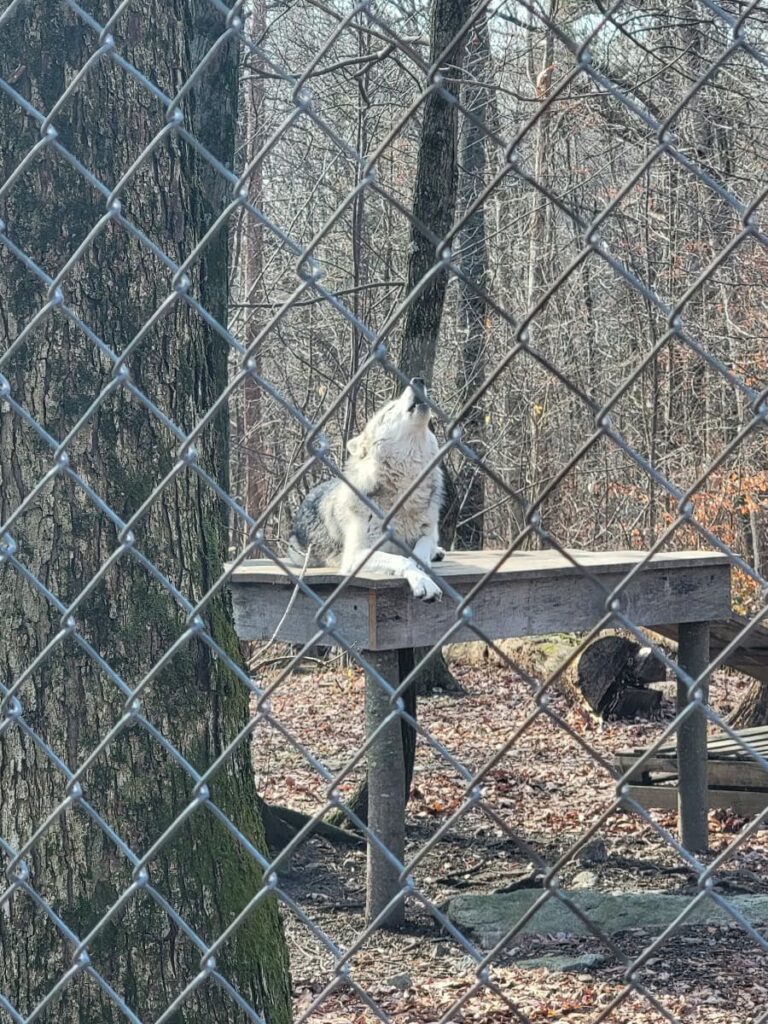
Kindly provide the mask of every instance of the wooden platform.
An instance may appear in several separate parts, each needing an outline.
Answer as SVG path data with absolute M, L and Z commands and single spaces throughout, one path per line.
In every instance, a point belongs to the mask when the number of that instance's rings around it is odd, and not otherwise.
M 598 552 L 574 550 L 568 552 L 576 566 L 557 550 L 531 551 L 518 551 L 503 557 L 503 551 L 487 550 L 447 552 L 444 560 L 431 564 L 432 573 L 457 582 L 476 583 L 494 569 L 494 580 L 534 578 L 555 573 L 560 577 L 581 576 L 581 566 L 597 576 L 619 573 L 624 576 L 647 557 L 647 551 L 618 551 Z M 727 557 L 717 553 L 693 551 L 677 551 L 655 554 L 642 571 L 664 567 L 679 569 L 729 566 Z M 291 579 L 276 563 L 266 559 L 246 559 L 233 571 L 232 580 L 238 583 L 265 583 L 291 585 Z M 378 589 L 405 588 L 405 581 L 387 574 L 364 569 L 350 580 L 350 586 Z M 337 585 L 346 577 L 337 570 L 326 567 L 307 568 L 302 575 L 309 585 L 325 584 Z M 291 566 L 291 571 L 297 575 L 302 571 Z
M 302 575 L 309 592 L 295 586 L 300 569 L 288 572 L 263 559 L 228 567 L 236 631 L 241 640 L 279 640 L 295 644 L 345 644 L 362 652 L 370 670 L 365 674 L 369 829 L 378 842 L 368 842 L 366 921 L 401 925 L 404 913 L 400 874 L 405 855 L 404 832 L 407 785 L 404 751 L 414 749 L 413 725 L 392 715 L 392 701 L 413 648 L 480 639 L 458 606 L 465 601 L 473 624 L 490 640 L 564 632 L 586 632 L 609 622 L 607 598 L 620 587 L 619 610 L 638 627 L 672 622 L 680 633 L 678 665 L 695 680 L 706 672 L 710 647 L 709 622 L 726 619 L 730 612 L 730 564 L 724 555 L 692 551 L 655 554 L 637 551 L 569 552 L 569 558 L 555 551 L 505 553 L 490 550 L 452 553 L 431 568 L 452 589 L 441 601 L 428 604 L 413 597 L 404 579 L 364 571 L 351 579 L 326 568 L 311 569 Z M 705 755 L 706 719 L 698 707 L 679 726 L 680 815 L 682 843 L 690 850 L 707 848 L 707 825 Z M 416 698 L 413 686 L 404 690 L 411 722 L 416 719 Z M 687 687 L 678 687 L 678 708 L 683 711 L 689 700 Z M 333 614 L 331 623 L 322 617 L 325 602 Z
M 591 630 L 605 615 L 605 591 L 613 591 L 647 556 L 646 551 L 570 552 L 576 566 L 558 551 L 514 552 L 499 565 L 504 552 L 486 551 L 450 552 L 443 562 L 433 564 L 431 569 L 463 597 L 498 565 L 493 574 L 471 599 L 472 620 L 491 639 Z M 451 643 L 478 639 L 472 629 L 457 626 L 456 605 L 448 598 L 429 604 L 414 598 L 404 580 L 388 575 L 363 571 L 350 579 L 332 603 L 337 630 L 351 646 L 373 651 L 435 645 L 452 628 Z M 725 555 L 688 551 L 658 554 L 642 567 L 621 594 L 622 611 L 637 625 L 707 621 L 728 617 L 730 609 L 730 567 Z M 230 581 L 237 634 L 244 640 L 268 640 L 280 625 L 280 640 L 307 644 L 317 632 L 318 603 L 300 592 L 283 622 L 295 581 L 270 560 L 247 560 L 233 570 Z M 337 571 L 316 567 L 303 573 L 303 580 L 322 601 L 326 600 L 347 579 Z M 597 579 L 597 584 L 581 571 L 581 566 Z
M 739 814 L 750 815 L 759 813 L 768 806 L 768 771 L 729 736 L 720 734 L 707 739 L 707 752 L 708 796 L 710 808 L 730 808 Z M 645 751 L 643 747 L 619 753 L 616 757 L 617 764 L 622 772 L 630 772 L 631 795 L 645 807 L 676 810 L 678 806 L 677 767 L 677 747 L 667 746 L 659 750 L 646 760 L 639 770 L 633 771 L 635 765 Z M 768 760 L 768 725 L 738 731 L 738 735 L 760 755 Z

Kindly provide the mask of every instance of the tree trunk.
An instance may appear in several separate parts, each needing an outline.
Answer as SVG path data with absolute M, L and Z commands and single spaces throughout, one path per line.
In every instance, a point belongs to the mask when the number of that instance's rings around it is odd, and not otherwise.
M 531 210 L 528 228 L 528 257 L 527 304 L 529 312 L 542 298 L 548 285 L 556 276 L 554 268 L 554 249 L 550 243 L 551 227 L 551 204 L 542 193 L 535 189 L 531 193 Z M 551 179 L 552 145 L 552 109 L 546 106 L 550 98 L 554 63 L 554 32 L 548 25 L 543 34 L 543 43 L 540 68 L 535 73 L 535 92 L 542 105 L 534 131 L 534 160 L 533 177 L 542 187 L 547 187 Z M 548 451 L 547 432 L 542 421 L 547 414 L 547 387 L 538 403 L 531 404 L 529 397 L 523 393 L 523 408 L 515 410 L 515 419 L 527 418 L 530 423 L 530 445 L 528 455 L 529 489 L 537 497 L 551 471 L 551 467 L 558 457 Z M 529 333 L 535 343 L 546 343 L 548 322 L 552 314 L 550 304 L 544 307 L 531 323 Z M 552 523 L 548 516 L 554 503 L 551 497 L 542 504 L 540 511 L 543 524 Z M 559 0 L 549 0 L 547 15 L 552 23 L 557 19 Z M 530 537 L 530 544 L 539 549 L 542 545 L 542 537 L 535 531 Z M 534 50 L 529 51 L 529 75 L 534 73 Z
M 657 710 L 661 701 L 661 692 L 647 689 L 647 682 L 662 681 L 666 678 L 665 666 L 654 654 L 650 647 L 642 647 L 634 641 L 622 636 L 609 635 L 599 637 L 588 645 L 579 657 L 577 669 L 577 681 L 581 693 L 592 709 L 604 717 L 631 718 Z
M 463 127 L 461 152 L 460 201 L 466 220 L 460 235 L 460 266 L 469 281 L 485 287 L 487 272 L 487 247 L 484 203 L 467 216 L 467 212 L 486 186 L 486 138 L 483 129 L 467 118 Z M 459 313 L 464 336 L 457 382 L 461 402 L 465 403 L 484 379 L 487 305 L 484 297 L 462 280 L 460 284 Z M 484 475 L 477 465 L 465 460 L 457 476 L 456 487 L 460 500 L 455 546 L 461 549 L 475 550 L 483 548 L 484 531 L 483 527 L 485 500 Z M 487 23 L 483 16 L 468 38 L 463 93 L 464 105 L 484 125 L 488 119 L 488 90 L 485 84 L 489 69 L 489 40 Z M 482 409 L 476 405 L 469 409 L 463 420 L 464 437 L 479 456 L 484 454 Z
M 70 612 L 75 626 L 41 659 L 15 692 L 24 721 L 45 744 L 39 747 L 15 721 L 5 718 L 0 747 L 0 836 L 16 852 L 33 840 L 23 859 L 31 886 L 80 940 L 102 924 L 87 946 L 92 965 L 141 1020 L 156 1020 L 199 973 L 202 952 L 157 903 L 157 891 L 207 945 L 217 938 L 262 886 L 259 865 L 202 801 L 147 861 L 150 888 L 137 889 L 104 924 L 104 917 L 131 885 L 131 871 L 193 800 L 193 780 L 142 723 L 148 722 L 201 774 L 237 737 L 248 717 L 248 691 L 198 633 L 190 634 L 160 672 L 146 682 L 135 717 L 123 721 L 128 695 L 184 632 L 188 610 L 125 547 L 88 594 L 82 592 L 120 547 L 119 532 L 175 464 L 180 440 L 121 384 L 92 411 L 66 446 L 70 466 L 115 514 L 105 514 L 60 461 L 54 479 L 30 497 L 35 486 L 54 465 L 54 451 L 5 403 L 0 424 L 0 524 L 30 499 L 3 539 L 16 553 L 0 567 L 0 679 L 11 686 L 59 632 L 64 609 L 82 595 Z M 113 378 L 113 364 L 61 308 L 47 315 L 9 356 L 7 350 L 44 302 L 45 287 L 4 247 L 0 247 L 0 365 L 13 397 L 57 442 L 65 437 Z M 172 291 L 168 269 L 115 220 L 92 240 L 61 282 L 64 303 L 115 352 L 121 352 Z M 54 119 L 61 143 L 111 189 L 164 124 L 164 109 L 107 57 L 92 66 Z M 194 606 L 220 577 L 227 536 L 226 506 L 189 466 L 165 484 L 131 527 L 136 552 L 150 560 Z M 227 384 L 227 345 L 180 297 L 126 359 L 133 384 L 186 433 L 195 426 Z M 229 199 L 229 186 L 191 148 L 172 134 L 155 148 L 120 193 L 123 213 L 179 264 L 188 257 Z M 104 197 L 48 147 L 12 187 L 0 211 L 12 239 L 50 275 L 56 275 L 105 211 Z M 61 3 L 19 6 L 0 35 L 0 68 L 20 67 L 14 88 L 37 108 L 47 113 L 98 46 L 97 36 Z M 143 0 L 113 26 L 119 52 L 173 97 L 226 26 L 205 0 L 168 4 Z M 74 943 L 19 887 L 6 901 L 0 920 L 0 989 L 25 1018 L 70 967 Z M 291 1020 L 286 949 L 276 899 L 262 899 L 216 955 L 217 969 L 270 1024 Z M 235 52 L 223 45 L 182 104 L 186 125 L 222 162 L 232 163 L 237 90 Z M 210 797 L 255 847 L 265 850 L 248 744 L 240 742 L 210 781 Z M 121 1024 L 127 1018 L 83 968 L 68 980 L 49 1011 L 63 1024 Z M 190 293 L 221 323 L 227 322 L 228 232 L 221 230 L 189 269 Z M 173 1024 L 243 1021 L 243 1012 L 214 979 L 206 979 L 172 1015 Z M 0 106 L 3 182 L 39 137 L 39 125 L 6 96 Z M 226 410 L 195 440 L 199 465 L 225 487 L 229 484 Z M 121 719 L 120 727 L 80 777 L 84 799 L 134 854 L 130 857 L 76 802 L 51 819 L 66 797 L 67 773 L 79 769 Z M 222 650 L 240 662 L 228 599 L 222 590 L 202 610 L 205 628 Z M 101 0 L 88 8 L 103 24 L 116 5 Z M 41 582 L 27 583 L 19 566 Z
M 546 248 L 549 214 L 549 203 L 538 190 L 533 190 L 531 196 L 532 205 L 529 226 L 529 244 L 527 301 L 530 309 L 541 298 L 547 279 L 544 264 L 545 258 L 549 258 Z M 533 178 L 543 186 L 547 186 L 550 176 L 551 124 L 551 108 L 546 108 L 541 112 L 535 128 L 535 141 Z M 550 98 L 554 51 L 554 33 L 548 26 L 544 33 L 541 66 L 536 75 L 535 84 L 536 95 L 544 105 Z M 548 14 L 550 21 L 554 21 L 557 15 L 558 0 L 550 0 Z M 533 49 L 528 52 L 533 71 Z
M 728 718 L 728 724 L 733 728 L 743 729 L 768 724 L 768 681 L 759 679 L 753 681 L 741 701 Z
M 441 239 L 449 232 L 455 212 L 457 180 L 457 109 L 437 92 L 431 92 L 424 104 L 413 201 L 413 215 Z M 444 272 L 434 276 L 409 305 L 404 321 L 400 368 L 409 377 L 420 375 L 431 382 L 448 277 Z M 430 63 L 434 63 L 471 16 L 473 0 L 433 0 L 430 25 Z M 418 227 L 412 226 L 407 289 L 409 294 L 430 271 L 436 263 L 435 246 Z M 437 653 L 417 681 L 419 692 L 426 693 L 450 679 L 457 686 L 446 665 L 442 653 Z M 446 71 L 450 77 L 457 77 L 461 60 L 460 53 L 449 54 Z M 426 647 L 414 650 L 415 663 L 421 661 L 429 651 Z M 458 95 L 458 84 L 447 86 L 454 95 Z
M 444 237 L 452 225 L 456 202 L 457 172 L 457 109 L 438 92 L 430 92 L 424 103 L 413 200 L 413 215 L 439 238 Z M 448 276 L 444 272 L 434 276 L 410 304 L 405 316 L 400 367 L 407 376 L 421 375 L 430 381 L 434 367 L 437 342 Z M 430 27 L 430 64 L 435 62 L 471 15 L 474 0 L 433 0 Z M 408 293 L 422 281 L 436 263 L 435 245 L 418 227 L 412 226 L 408 269 Z M 459 53 L 450 53 L 442 72 L 456 79 L 461 62 L 460 51 L 464 40 L 458 43 Z M 458 96 L 458 84 L 448 84 L 446 89 Z
M 244 434 L 240 440 L 243 456 L 241 460 L 246 512 L 257 519 L 268 502 L 268 467 L 264 460 L 267 455 L 261 387 L 252 376 L 244 379 L 242 391 Z M 252 347 L 262 328 L 262 315 L 247 306 L 264 294 L 262 279 L 263 271 L 263 225 L 254 217 L 245 213 L 240 225 L 242 236 L 242 285 L 245 326 L 242 337 L 246 346 Z M 248 167 L 260 151 L 264 137 L 264 80 L 260 76 L 262 63 L 252 51 L 248 56 L 245 79 L 241 93 L 244 108 L 241 115 L 244 135 L 244 162 Z M 246 31 L 251 39 L 261 39 L 265 30 L 265 0 L 255 0 L 246 20 Z M 263 164 L 259 162 L 248 177 L 247 188 L 250 202 L 258 208 L 263 208 Z M 261 346 L 257 344 L 252 353 L 257 373 L 262 374 Z

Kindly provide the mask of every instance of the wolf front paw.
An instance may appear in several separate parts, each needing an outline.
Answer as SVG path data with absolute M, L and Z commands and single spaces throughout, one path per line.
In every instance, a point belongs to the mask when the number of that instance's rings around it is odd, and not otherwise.
M 445 558 L 446 552 L 441 546 L 437 546 L 432 556 L 432 561 L 437 562 L 441 561 Z
M 407 569 L 404 574 L 405 578 L 409 584 L 414 596 L 428 602 L 442 599 L 442 592 L 436 583 L 422 571 L 418 569 Z

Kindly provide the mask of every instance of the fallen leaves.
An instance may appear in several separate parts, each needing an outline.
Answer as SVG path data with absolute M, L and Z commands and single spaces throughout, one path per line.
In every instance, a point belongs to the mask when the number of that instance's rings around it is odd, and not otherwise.
M 646 888 L 679 891 L 691 883 L 679 856 L 658 830 L 634 815 L 616 809 L 601 823 L 601 816 L 615 805 L 615 783 L 610 773 L 590 756 L 588 749 L 544 713 L 536 714 L 528 686 L 507 669 L 481 664 L 460 669 L 467 697 L 439 696 L 420 700 L 419 720 L 429 738 L 419 737 L 407 826 L 407 857 L 420 856 L 414 875 L 417 888 L 438 907 L 458 893 L 495 891 L 534 873 L 511 837 L 519 833 L 549 866 L 573 849 L 560 867 L 561 884 L 566 887 L 583 868 L 583 835 L 605 852 L 590 865 L 603 889 L 622 892 Z M 407 908 L 410 932 L 367 935 L 349 962 L 350 975 L 373 1005 L 340 981 L 308 1016 L 308 1024 L 374 1024 L 384 1018 L 395 1024 L 437 1024 L 446 1013 L 457 1024 L 518 1024 L 520 1012 L 533 1024 L 555 1021 L 591 1023 L 616 1000 L 606 1024 L 665 1024 L 668 1020 L 639 992 L 624 996 L 626 966 L 595 938 L 521 936 L 491 964 L 491 986 L 478 986 L 477 963 L 463 946 L 441 930 L 422 904 L 412 899 Z M 254 762 L 263 794 L 273 802 L 311 811 L 324 802 L 328 784 L 302 754 L 305 749 L 333 773 L 348 767 L 339 789 L 348 795 L 362 777 L 363 763 L 351 765 L 363 741 L 363 676 L 338 666 L 290 678 L 273 693 L 272 711 L 289 736 L 264 724 L 254 737 Z M 637 976 L 667 1013 L 683 1024 L 753 1024 L 768 1008 L 768 957 L 736 923 L 722 927 L 692 928 L 672 936 L 644 963 Z M 359 941 L 364 929 L 365 852 L 341 852 L 321 840 L 310 840 L 294 855 L 284 888 L 321 931 L 343 951 Z M 306 926 L 284 911 L 296 989 L 296 1018 L 305 1014 L 335 977 L 333 953 Z M 581 740 L 609 762 L 614 751 L 646 745 L 658 736 L 663 722 L 596 723 L 555 695 L 552 706 Z M 768 845 L 765 832 L 756 832 L 721 866 L 718 877 L 768 890 Z M 590 973 L 568 974 L 515 967 L 515 961 L 556 952 L 608 954 L 608 962 Z M 713 855 L 726 849 L 745 822 L 726 811 L 710 815 Z M 466 808 L 468 784 L 428 739 L 447 748 L 479 780 L 483 796 L 479 806 Z M 637 930 L 618 936 L 619 950 L 631 963 L 653 938 Z M 651 819 L 674 835 L 676 814 L 653 811 Z M 407 975 L 409 985 L 395 986 L 387 982 Z M 735 700 L 733 676 L 728 679 L 728 699 Z M 439 842 L 433 836 L 455 815 Z M 712 683 L 712 698 L 717 707 L 718 677 Z

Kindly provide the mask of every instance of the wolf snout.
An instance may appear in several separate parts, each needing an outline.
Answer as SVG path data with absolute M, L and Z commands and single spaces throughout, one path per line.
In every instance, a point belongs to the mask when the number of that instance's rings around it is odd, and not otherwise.
M 413 401 L 409 408 L 410 413 L 417 409 L 424 411 L 427 407 L 427 388 L 423 377 L 415 377 L 411 378 L 409 388 L 406 389 L 405 394 L 412 396 Z

